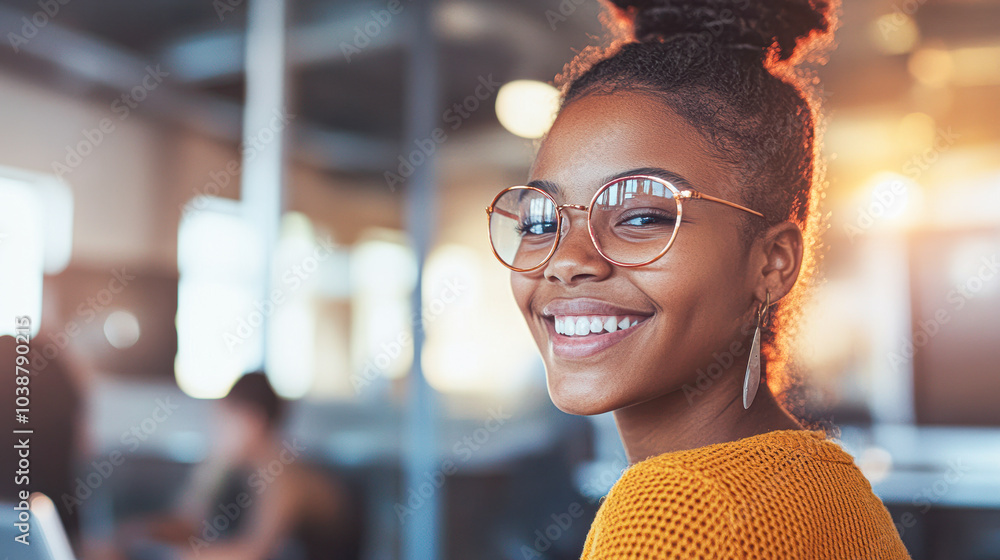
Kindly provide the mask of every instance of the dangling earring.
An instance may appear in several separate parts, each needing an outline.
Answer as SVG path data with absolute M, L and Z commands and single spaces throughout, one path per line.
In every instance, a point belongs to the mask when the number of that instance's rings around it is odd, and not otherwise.
M 743 401 L 744 409 L 748 409 L 754 399 L 760 383 L 760 332 L 762 324 L 765 324 L 770 304 L 770 300 L 769 291 L 766 291 L 766 302 L 758 309 L 757 318 L 757 323 L 751 347 L 750 356 L 745 375 L 743 390 Z

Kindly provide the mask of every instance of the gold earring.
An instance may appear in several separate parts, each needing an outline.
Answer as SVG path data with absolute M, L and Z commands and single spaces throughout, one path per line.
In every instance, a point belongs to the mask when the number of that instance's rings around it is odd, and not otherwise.
M 765 323 L 770 305 L 770 299 L 769 290 L 766 293 L 766 300 L 762 306 L 758 309 L 757 318 L 757 323 L 751 347 L 750 356 L 745 375 L 743 390 L 743 401 L 744 409 L 748 409 L 754 399 L 759 387 L 760 379 L 760 335 L 761 325 Z

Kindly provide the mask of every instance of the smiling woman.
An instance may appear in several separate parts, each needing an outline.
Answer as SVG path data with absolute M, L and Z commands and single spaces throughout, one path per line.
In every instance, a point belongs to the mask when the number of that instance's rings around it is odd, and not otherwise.
M 603 52 L 583 52 L 562 77 L 562 107 L 539 151 L 527 184 L 503 189 L 487 209 L 493 253 L 510 270 L 513 294 L 545 362 L 549 395 L 560 410 L 584 416 L 612 411 L 631 464 L 601 506 L 584 548 L 583 558 L 908 558 L 888 513 L 848 454 L 821 431 L 807 429 L 782 406 L 781 394 L 790 373 L 782 349 L 793 333 L 798 306 L 815 262 L 819 210 L 816 111 L 795 64 L 830 41 L 836 7 L 828 0 L 788 0 L 753 3 L 749 0 L 615 0 L 607 6 L 615 26 L 627 34 Z M 698 399 L 691 399 L 687 388 L 698 386 Z M 701 383 L 704 371 L 710 372 L 712 383 Z

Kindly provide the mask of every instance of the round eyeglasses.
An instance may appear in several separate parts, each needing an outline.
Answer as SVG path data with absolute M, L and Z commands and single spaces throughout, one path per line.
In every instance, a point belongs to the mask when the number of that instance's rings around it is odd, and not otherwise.
M 631 175 L 608 182 L 597 191 L 588 206 L 568 204 L 558 205 L 549 193 L 533 186 L 512 186 L 499 193 L 487 209 L 490 240 L 494 254 L 501 263 L 516 272 L 529 272 L 545 265 L 554 253 L 562 236 L 568 231 L 568 219 L 564 230 L 563 209 L 572 209 L 587 212 L 590 238 L 598 252 L 611 263 L 623 267 L 636 267 L 650 264 L 664 255 L 674 242 L 682 219 L 684 199 L 702 199 L 723 204 L 764 218 L 763 214 L 734 203 L 689 189 L 681 191 L 669 182 L 653 176 Z

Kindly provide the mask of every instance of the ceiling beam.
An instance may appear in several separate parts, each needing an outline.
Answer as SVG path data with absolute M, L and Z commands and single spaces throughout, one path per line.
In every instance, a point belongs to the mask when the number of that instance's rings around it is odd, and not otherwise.
M 140 85 L 151 69 L 161 67 L 168 74 L 155 93 L 142 103 L 141 109 L 151 115 L 186 127 L 212 137 L 237 144 L 242 140 L 242 104 L 215 95 L 196 91 L 183 84 L 178 85 L 173 70 L 161 60 L 151 60 L 100 38 L 63 27 L 51 20 L 34 37 L 18 45 L 18 54 L 46 62 L 60 72 L 85 82 L 119 92 L 127 92 Z M 331 130 L 300 120 L 294 120 L 290 130 L 293 138 L 291 155 L 294 159 L 334 171 L 380 173 L 395 157 L 397 149 L 394 143 L 346 132 Z M 0 4 L 0 20 L 19 21 L 30 14 Z
M 381 51 L 404 48 L 408 25 L 407 2 L 400 2 L 400 12 L 393 14 L 387 11 L 385 1 L 341 4 L 318 21 L 301 24 L 289 32 L 288 59 L 289 68 L 321 64 L 348 64 L 359 58 Z M 434 13 L 435 25 L 444 44 L 456 44 L 490 42 L 511 50 L 516 65 L 513 74 L 522 77 L 544 77 L 549 70 L 540 64 L 546 59 L 540 53 L 558 53 L 562 48 L 541 10 L 535 17 L 492 3 L 474 3 L 467 0 L 439 2 Z M 237 30 L 215 30 L 182 37 L 164 47 L 160 57 L 169 68 L 174 69 L 180 82 L 206 84 L 230 82 L 243 74 L 245 60 L 239 55 L 244 49 L 244 32 Z

